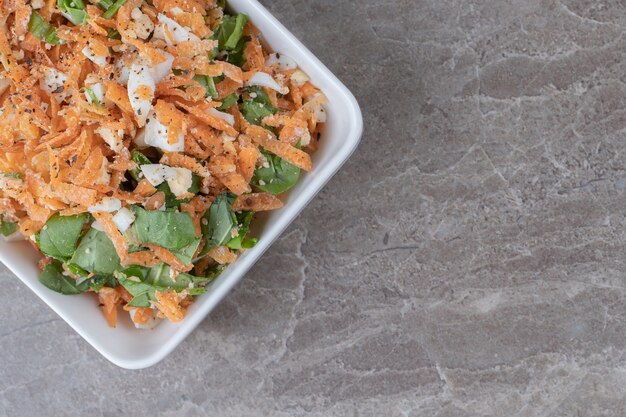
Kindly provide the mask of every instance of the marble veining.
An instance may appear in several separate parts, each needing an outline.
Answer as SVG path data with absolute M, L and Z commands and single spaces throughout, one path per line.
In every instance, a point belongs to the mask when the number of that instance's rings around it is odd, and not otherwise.
M 361 103 L 366 125 L 362 144 L 350 161 L 228 297 L 174 353 L 157 366 L 141 371 L 124 371 L 107 362 L 5 269 L 0 269 L 0 417 L 29 416 L 221 416 L 497 417 L 626 416 L 626 5 L 623 1 L 557 0 L 334 0 L 263 0 L 264 4 L 346 83 Z

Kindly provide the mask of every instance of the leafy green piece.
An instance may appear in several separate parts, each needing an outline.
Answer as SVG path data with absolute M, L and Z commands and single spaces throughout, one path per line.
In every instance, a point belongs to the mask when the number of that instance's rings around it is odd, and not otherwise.
M 17 172 L 2 172 L 0 175 L 1 176 L 5 178 L 16 179 L 23 179 L 23 177 L 21 173 Z
M 253 176 L 252 183 L 256 189 L 278 195 L 292 188 L 298 182 L 300 175 L 300 169 L 290 163 L 275 155 L 262 151 L 262 153 L 268 161 L 268 167 L 262 166 L 256 169 Z
M 247 88 L 248 95 L 253 96 L 252 101 L 263 104 L 274 112 L 278 110 L 272 106 L 272 103 L 268 95 L 261 87 L 256 86 L 252 86 Z
M 108 275 L 112 274 L 117 270 L 121 269 L 120 260 L 116 252 L 113 244 L 106 234 L 95 229 L 90 228 L 86 235 L 82 238 L 78 247 L 70 260 L 70 264 L 73 264 L 89 272 L 99 274 L 104 274 Z
M 102 0 L 97 4 L 105 11 L 107 10 L 113 5 L 114 1 L 112 0 Z
M 165 264 L 161 264 L 148 269 L 135 266 L 126 269 L 117 273 L 116 276 L 121 285 L 134 297 L 128 305 L 138 307 L 149 307 L 151 300 L 156 302 L 155 291 L 164 291 L 169 289 L 179 292 L 185 290 L 189 290 L 190 294 L 195 295 L 205 292 L 204 288 L 196 286 L 201 283 L 209 283 L 214 277 L 204 278 L 185 273 L 178 274 L 175 279 L 172 278 L 171 270 L 169 266 Z
M 197 249 L 202 240 L 201 238 L 196 238 L 192 243 L 185 247 L 177 251 L 172 252 L 182 263 L 186 265 L 190 264 Z
M 110 4 L 110 6 L 105 9 L 107 10 L 103 13 L 103 17 L 106 19 L 111 19 L 116 14 L 120 7 L 124 5 L 127 1 L 128 0 L 116 0 L 114 3 Z M 101 1 L 100 4 L 102 6 L 104 2 L 105 5 L 109 3 L 108 1 Z
M 0 224 L 0 233 L 5 236 L 9 236 L 16 232 L 18 228 L 18 227 L 17 223 L 13 222 L 2 221 Z
M 81 25 L 86 23 L 88 19 L 88 15 L 85 10 L 85 5 L 82 0 L 57 0 L 57 8 L 62 11 L 62 14 L 75 25 Z
M 202 230 L 206 240 L 206 244 L 201 253 L 205 253 L 212 248 L 226 244 L 232 237 L 232 230 L 237 224 L 237 219 L 230 207 L 234 200 L 234 195 L 227 193 L 223 193 L 217 196 L 203 217 L 206 221 L 202 221 Z
M 193 79 L 204 87 L 206 91 L 205 97 L 218 98 L 218 93 L 216 87 L 214 78 L 206 75 L 194 75 Z
M 219 50 L 232 50 L 236 48 L 242 36 L 244 27 L 248 19 L 245 14 L 239 14 L 236 16 L 224 16 L 224 17 L 220 25 L 216 30 L 213 37 L 218 40 Z
M 58 38 L 57 34 L 56 29 L 44 20 L 40 14 L 36 12 L 32 12 L 28 25 L 28 30 L 32 33 L 35 38 L 42 40 L 49 44 L 56 45 L 63 42 Z
M 232 249 L 238 249 L 238 250 L 251 248 L 255 246 L 257 242 L 257 238 L 247 238 L 246 236 L 249 231 L 251 221 L 254 215 L 254 212 L 243 212 L 237 215 L 238 223 L 238 235 L 227 242 L 227 246 Z
M 131 150 L 131 158 L 138 166 L 138 167 L 130 171 L 130 176 L 137 181 L 141 180 L 139 174 L 141 171 L 140 166 L 143 165 L 153 164 L 145 155 L 137 150 Z
M 272 108 L 265 105 L 261 103 L 253 102 L 255 101 L 244 101 L 242 109 L 242 112 L 245 118 L 249 123 L 257 125 L 262 125 L 262 119 L 265 117 L 273 114 Z
M 137 206 L 132 206 L 136 219 L 130 230 L 137 242 L 152 243 L 173 251 L 179 250 L 191 244 L 195 239 L 195 230 L 193 222 L 190 215 L 184 212 L 165 211 L 155 210 L 146 210 Z
M 45 286 L 53 291 L 63 294 L 70 295 L 74 295 L 79 294 L 85 291 L 89 288 L 89 283 L 85 282 L 79 284 L 74 278 L 63 274 L 62 264 L 58 261 L 54 260 L 46 265 L 39 277 L 39 281 Z
M 121 40 L 121 35 L 116 29 L 108 28 L 107 30 L 107 34 L 108 38 L 117 40 Z
M 219 8 L 220 7 L 223 11 L 226 7 L 226 0 L 218 0 L 217 4 Z
M 75 250 L 85 222 L 89 219 L 88 215 L 84 214 L 72 216 L 61 216 L 55 213 L 47 222 L 39 233 L 39 247 L 42 252 L 47 255 L 57 259 L 63 260 L 71 257 Z
M 86 92 L 92 102 L 93 103 L 100 107 L 104 107 L 104 106 L 100 101 L 96 95 L 92 88 L 88 87 L 83 87 L 81 90 Z
M 234 48 L 229 52 L 227 60 L 230 63 L 239 67 L 243 67 L 246 61 L 244 54 L 246 43 L 251 39 L 248 37 L 242 37 Z
M 248 90 L 249 95 L 253 98 L 250 100 L 244 101 L 242 108 L 243 115 L 249 123 L 260 125 L 262 124 L 262 119 L 265 117 L 276 113 L 277 109 L 273 107 L 269 96 L 260 87 L 250 87 Z
M 179 199 L 172 193 L 169 186 L 166 181 L 156 187 L 158 191 L 164 192 L 165 196 L 165 202 L 166 208 L 179 208 L 181 203 L 185 203 L 189 202 L 192 198 Z M 192 174 L 192 184 L 188 191 L 193 194 L 197 194 L 200 188 L 201 181 L 201 177 L 195 174 Z
M 238 102 L 239 98 L 236 93 L 232 93 L 224 98 L 220 107 L 219 106 L 219 110 L 224 111 L 228 110 L 229 109 L 235 104 Z

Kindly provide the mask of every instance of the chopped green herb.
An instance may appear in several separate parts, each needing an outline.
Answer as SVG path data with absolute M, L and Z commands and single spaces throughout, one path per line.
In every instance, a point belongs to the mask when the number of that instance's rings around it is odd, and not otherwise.
M 132 206 L 136 219 L 129 231 L 133 238 L 139 243 L 152 243 L 173 251 L 181 250 L 195 241 L 195 228 L 191 217 L 188 213 L 183 212 L 152 210 L 146 210 L 137 206 Z
M 63 16 L 69 20 L 75 25 L 81 25 L 86 23 L 88 19 L 88 16 L 85 10 L 85 5 L 82 0 L 57 0 L 57 8 L 62 11 Z
M 112 274 L 117 270 L 121 269 L 120 260 L 116 252 L 113 244 L 106 234 L 95 229 L 90 228 L 86 235 L 82 238 L 78 247 L 69 262 L 89 272 L 99 274 L 104 274 L 108 275 Z
M 84 225 L 90 217 L 86 214 L 71 216 L 61 216 L 55 213 L 46 223 L 39 233 L 39 248 L 45 254 L 56 259 L 63 260 L 70 258 L 74 253 Z
M 64 274 L 61 262 L 54 260 L 47 264 L 39 276 L 39 281 L 45 286 L 53 291 L 63 294 L 70 295 L 76 295 L 85 292 L 89 287 L 89 283 L 85 282 L 79 283 L 73 278 Z
M 224 16 L 224 17 L 220 25 L 216 30 L 213 37 L 218 40 L 219 48 L 221 50 L 232 50 L 236 48 L 242 36 L 244 27 L 248 19 L 245 14 L 239 14 L 236 16 Z
M 153 163 L 145 155 L 137 150 L 131 150 L 131 158 L 138 166 L 134 169 L 130 171 L 130 176 L 137 181 L 140 181 L 141 179 L 139 175 L 141 171 L 140 166 L 143 165 L 148 165 Z
M 238 102 L 239 98 L 236 93 L 232 93 L 224 98 L 220 107 L 218 108 L 222 111 L 225 111 L 229 109 L 235 104 Z
M 246 237 L 249 231 L 251 221 L 254 215 L 254 212 L 244 212 L 237 214 L 238 224 L 238 235 L 227 242 L 227 246 L 232 249 L 247 249 L 251 248 L 255 246 L 257 242 L 257 238 L 250 238 Z
M 282 193 L 293 187 L 298 181 L 300 174 L 300 169 L 290 163 L 275 155 L 262 151 L 262 153 L 267 160 L 268 166 L 263 166 L 259 167 L 255 170 L 252 182 L 253 186 L 257 189 L 277 195 Z
M 206 91 L 205 97 L 210 97 L 214 99 L 218 97 L 218 93 L 215 84 L 214 78 L 209 76 L 203 75 L 196 75 L 192 78 L 204 87 Z
M 18 228 L 18 224 L 14 222 L 1 221 L 0 226 L 0 233 L 4 236 L 9 236 L 16 232 Z
M 237 224 L 237 218 L 230 208 L 231 205 L 234 200 L 234 196 L 229 193 L 223 193 L 217 196 L 205 214 L 202 224 L 203 235 L 205 236 L 206 242 L 203 252 L 205 253 L 212 248 L 226 244 L 232 237 L 231 233 L 233 229 Z
M 103 18 L 107 19 L 111 19 L 116 14 L 120 7 L 124 5 L 127 1 L 128 0 L 116 0 L 116 1 L 106 8 L 106 10 L 103 14 Z M 108 1 L 101 1 L 100 4 L 101 5 L 109 3 Z
M 28 30 L 32 33 L 35 38 L 42 40 L 49 44 L 57 45 L 63 42 L 57 37 L 56 29 L 44 20 L 38 12 L 32 12 L 28 25 Z

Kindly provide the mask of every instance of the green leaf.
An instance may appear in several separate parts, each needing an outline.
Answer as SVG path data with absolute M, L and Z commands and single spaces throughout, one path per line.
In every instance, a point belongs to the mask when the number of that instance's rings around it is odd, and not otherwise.
M 112 274 L 117 270 L 121 269 L 120 260 L 116 252 L 113 244 L 106 234 L 91 227 L 81 241 L 69 262 L 89 272 L 99 274 Z
M 147 210 L 133 205 L 133 209 L 136 219 L 131 228 L 132 234 L 138 243 L 152 243 L 173 251 L 179 250 L 191 244 L 195 239 L 195 230 L 193 222 L 190 215 L 184 212 L 165 211 L 155 210 Z
M 110 287 L 115 288 L 117 285 L 117 281 L 113 275 L 95 275 L 88 280 L 89 287 L 92 291 L 97 292 L 104 287 Z
M 117 40 L 121 40 L 121 36 L 119 32 L 115 29 L 109 28 L 107 30 L 107 34 L 108 38 Z
M 120 7 L 124 5 L 127 1 L 128 0 L 117 0 L 112 4 L 106 8 L 106 10 L 103 14 L 103 18 L 107 19 L 111 19 L 116 14 Z M 109 3 L 101 0 L 100 5 L 107 4 Z
M 0 233 L 5 236 L 9 236 L 16 232 L 18 228 L 18 224 L 14 222 L 1 221 L 0 226 Z
M 224 111 L 230 109 L 233 105 L 237 103 L 239 99 L 238 95 L 234 93 L 231 94 L 222 99 L 222 103 L 220 107 L 219 106 L 219 110 Z
M 220 25 L 216 30 L 213 37 L 218 40 L 219 50 L 232 50 L 236 48 L 242 36 L 244 27 L 248 19 L 245 14 L 239 14 L 236 16 L 224 16 L 224 17 Z
M 110 0 L 101 0 L 98 4 L 102 9 L 106 11 L 107 10 L 113 5 L 114 1 Z
M 251 221 L 254 215 L 254 212 L 243 212 L 237 215 L 238 223 L 238 235 L 227 242 L 227 246 L 232 249 L 237 249 L 239 250 L 252 248 L 257 242 L 257 238 L 245 238 L 249 231 Z
M 89 283 L 85 282 L 79 284 L 74 278 L 64 275 L 61 263 L 55 260 L 46 265 L 39 277 L 39 281 L 45 286 L 53 291 L 63 294 L 70 295 L 80 294 L 89 288 Z
M 23 177 L 21 173 L 17 172 L 2 172 L 0 175 L 1 176 L 5 178 L 16 179 L 23 179 Z
M 57 37 L 56 29 L 44 20 L 40 14 L 36 12 L 32 12 L 28 25 L 28 30 L 32 33 L 35 38 L 45 41 L 47 43 L 55 45 L 62 43 L 62 41 Z
M 265 104 L 259 103 L 252 101 L 244 101 L 242 109 L 242 112 L 245 118 L 249 123 L 257 125 L 261 125 L 264 117 L 274 114 L 271 107 L 266 106 Z
M 246 61 L 244 54 L 245 46 L 250 39 L 249 37 L 242 37 L 234 48 L 229 52 L 227 60 L 230 63 L 239 67 L 243 67 Z
M 214 78 L 206 75 L 194 75 L 193 79 L 204 87 L 206 91 L 205 97 L 210 97 L 214 99 L 218 98 L 218 93 L 216 87 Z
M 141 180 L 139 174 L 141 171 L 139 166 L 144 165 L 153 164 L 145 155 L 137 150 L 131 150 L 131 158 L 138 166 L 137 168 L 130 171 L 130 176 L 137 181 Z
M 55 213 L 47 222 L 39 233 L 39 248 L 45 254 L 54 258 L 63 260 L 71 257 L 75 250 L 85 222 L 89 219 L 88 215 L 84 214 L 72 216 L 61 216 Z
M 232 230 L 237 224 L 237 218 L 230 208 L 231 205 L 234 200 L 234 196 L 229 193 L 223 193 L 217 196 L 203 217 L 206 221 L 202 221 L 202 230 L 206 240 L 206 244 L 202 252 L 205 253 L 212 248 L 226 244 L 232 237 Z
M 82 0 L 57 0 L 57 8 L 62 11 L 62 14 L 75 25 L 81 25 L 87 23 L 88 16 L 84 9 L 85 9 L 85 5 Z
M 272 106 L 272 102 L 267 94 L 261 87 L 256 86 L 252 86 L 247 88 L 248 94 L 252 97 L 252 101 L 263 104 L 274 112 L 278 110 Z
M 86 92 L 89 97 L 93 103 L 100 107 L 104 107 L 104 106 L 100 101 L 94 92 L 92 88 L 88 87 L 83 87 L 81 90 Z
M 243 102 L 242 111 L 244 116 L 248 122 L 257 125 L 262 125 L 262 118 L 276 113 L 277 109 L 273 107 L 270 99 L 263 89 L 256 87 L 251 87 L 247 90 L 252 99 Z
M 181 203 L 185 203 L 189 202 L 192 198 L 179 199 L 172 193 L 169 186 L 166 182 L 164 182 L 155 188 L 165 194 L 165 202 L 166 208 L 179 208 Z M 193 194 L 197 194 L 200 188 L 201 181 L 201 177 L 195 174 L 192 174 L 192 184 L 188 191 Z
M 185 273 L 179 273 L 173 280 L 171 269 L 167 264 L 160 264 L 149 269 L 144 280 L 145 283 L 154 287 L 174 290 L 180 292 L 201 283 L 208 283 L 213 278 L 199 277 Z
M 199 289 L 198 284 L 210 282 L 214 277 L 198 277 L 185 273 L 178 274 L 174 280 L 171 276 L 171 270 L 169 266 L 165 264 L 160 264 L 149 269 L 135 266 L 126 269 L 117 273 L 116 276 L 121 285 L 134 297 L 128 305 L 136 307 L 150 307 L 150 301 L 156 301 L 154 293 L 158 291 L 173 290 L 177 292 L 187 290 L 193 295 L 205 292 Z
M 300 174 L 300 169 L 279 157 L 275 155 L 262 151 L 268 162 L 268 167 L 261 166 L 255 170 L 252 183 L 256 189 L 278 195 L 290 189 L 298 182 Z
M 202 240 L 201 238 L 196 238 L 192 243 L 185 247 L 177 251 L 171 251 L 182 263 L 186 265 L 190 264 L 197 249 Z

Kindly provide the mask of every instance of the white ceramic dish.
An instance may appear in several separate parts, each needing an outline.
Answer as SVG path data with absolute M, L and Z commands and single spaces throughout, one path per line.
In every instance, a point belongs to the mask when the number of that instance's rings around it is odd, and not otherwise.
M 212 310 L 292 221 L 349 157 L 359 143 L 362 131 L 362 116 L 355 98 L 333 74 L 256 0 L 230 0 L 229 5 L 234 11 L 246 13 L 262 33 L 267 44 L 274 50 L 294 58 L 312 80 L 328 97 L 328 121 L 318 150 L 313 156 L 314 170 L 303 178 L 287 197 L 285 207 L 268 215 L 259 234 L 259 243 L 240 257 L 234 264 L 227 268 L 211 286 L 207 294 L 201 295 L 190 308 L 184 321 L 178 324 L 164 321 L 152 331 L 136 330 L 126 315 L 122 315 L 117 328 L 109 328 L 97 304 L 96 298 L 90 295 L 66 296 L 52 292 L 39 283 L 37 264 L 40 256 L 27 242 L 6 242 L 0 238 L 0 259 L 4 264 L 99 352 L 109 360 L 120 367 L 131 369 L 145 368 L 158 362 L 170 353 Z

